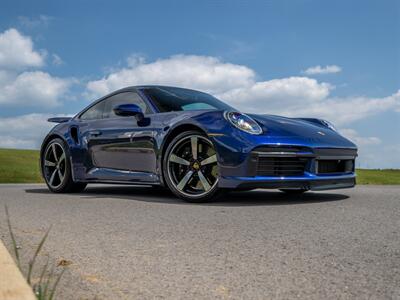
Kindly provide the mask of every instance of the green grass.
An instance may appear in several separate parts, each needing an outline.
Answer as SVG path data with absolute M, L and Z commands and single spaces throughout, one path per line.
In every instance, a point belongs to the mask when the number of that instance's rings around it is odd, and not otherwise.
M 39 151 L 35 150 L 0 149 L 0 183 L 36 183 L 43 182 L 39 169 Z M 391 184 L 396 185 L 400 184 L 400 170 L 398 169 L 372 170 L 368 169 L 357 169 L 357 184 L 376 184 L 380 185 Z
M 36 183 L 43 182 L 40 174 L 39 167 L 39 151 L 35 150 L 26 150 L 4 149 L 0 149 L 0 183 Z
M 400 185 L 400 169 L 385 169 L 381 170 L 367 169 L 359 169 L 356 171 L 357 175 L 357 184 L 364 184 L 387 185 Z

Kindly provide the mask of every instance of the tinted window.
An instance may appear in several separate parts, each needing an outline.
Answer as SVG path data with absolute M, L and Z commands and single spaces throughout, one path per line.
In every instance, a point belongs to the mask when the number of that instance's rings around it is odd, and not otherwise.
M 228 110 L 232 109 L 231 107 L 221 101 L 210 95 L 202 92 L 186 89 L 170 87 L 155 87 L 146 89 L 144 91 L 152 100 L 154 105 L 157 107 L 160 112 L 180 111 L 187 110 L 201 110 L 205 109 L 218 110 Z
M 137 93 L 133 92 L 124 92 L 112 96 L 104 100 L 105 104 L 103 116 L 103 118 L 116 118 L 120 116 L 115 115 L 113 109 L 119 105 L 124 104 L 135 104 L 139 106 L 145 114 L 151 113 L 151 111 L 148 106 Z
M 95 105 L 90 108 L 80 116 L 80 119 L 85 120 L 90 120 L 101 119 L 103 115 L 104 105 L 104 101 L 102 101 Z

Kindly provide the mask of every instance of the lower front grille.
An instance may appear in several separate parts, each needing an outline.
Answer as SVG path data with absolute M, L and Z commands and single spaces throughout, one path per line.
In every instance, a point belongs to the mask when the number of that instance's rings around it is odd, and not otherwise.
M 305 170 L 306 165 L 308 160 L 307 158 L 293 157 L 258 157 L 256 172 L 257 176 L 294 176 L 303 175 Z
M 354 168 L 354 160 L 318 160 L 317 163 L 317 170 L 318 174 L 323 174 L 342 173 L 346 173 L 353 172 Z

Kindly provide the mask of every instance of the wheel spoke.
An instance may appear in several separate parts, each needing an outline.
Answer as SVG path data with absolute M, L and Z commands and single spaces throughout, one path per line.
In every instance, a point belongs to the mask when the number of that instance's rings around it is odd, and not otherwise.
M 65 153 L 63 152 L 58 161 L 59 162 L 63 161 L 65 158 Z
M 207 180 L 201 171 L 198 171 L 198 175 L 201 183 L 203 186 L 206 192 L 207 191 L 211 189 L 211 187 Z
M 170 158 L 169 156 L 169 161 L 183 165 L 189 166 L 190 164 L 190 162 L 174 154 L 171 154 Z
M 64 176 L 61 171 L 62 170 L 58 169 L 58 176 L 61 184 L 62 180 L 63 182 Z
M 181 180 L 177 186 L 177 189 L 181 190 L 185 187 L 187 183 L 190 179 L 193 174 L 193 171 L 189 171 Z
M 52 174 L 49 180 L 50 185 L 54 185 L 53 184 L 55 178 L 55 174 L 56 175 L 58 170 L 56 169 L 55 169 Z
M 56 165 L 56 163 L 46 160 L 45 159 L 44 165 L 48 167 L 55 167 Z
M 191 137 L 191 143 L 192 153 L 193 159 L 197 160 L 198 144 L 198 138 L 196 137 Z
M 207 158 L 200 162 L 201 167 L 202 166 L 213 163 L 217 162 L 217 158 L 216 154 L 213 155 Z
M 54 158 L 56 162 L 58 162 L 57 153 L 56 152 L 56 148 L 55 144 L 52 144 L 52 149 Z

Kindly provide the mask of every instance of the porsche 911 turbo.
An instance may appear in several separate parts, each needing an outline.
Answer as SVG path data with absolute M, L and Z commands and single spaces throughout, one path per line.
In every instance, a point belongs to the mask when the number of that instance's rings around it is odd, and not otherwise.
M 106 183 L 146 185 L 168 188 L 178 197 L 191 202 L 203 202 L 213 200 L 228 190 L 248 190 L 257 188 L 278 189 L 284 192 L 300 194 L 309 190 L 321 190 L 347 188 L 355 186 L 355 160 L 357 156 L 357 146 L 341 135 L 329 121 L 313 118 L 293 118 L 262 114 L 245 114 L 208 94 L 190 89 L 162 86 L 134 86 L 116 91 L 99 99 L 73 117 L 56 117 L 48 120 L 58 124 L 49 132 L 42 143 L 40 159 L 42 175 L 49 189 L 54 193 L 82 192 L 89 183 Z

